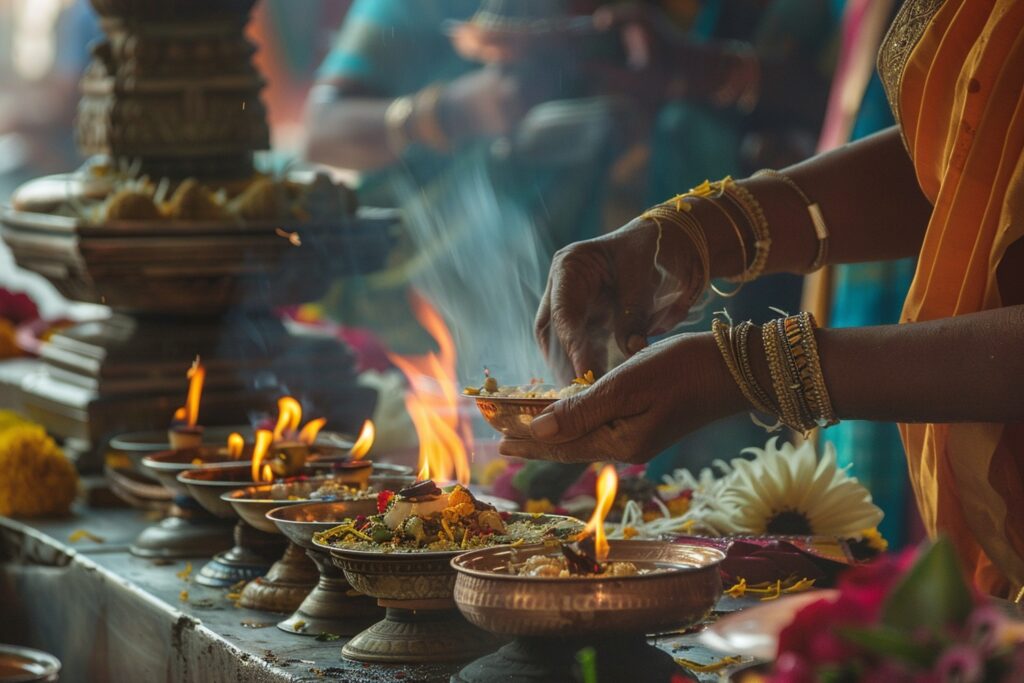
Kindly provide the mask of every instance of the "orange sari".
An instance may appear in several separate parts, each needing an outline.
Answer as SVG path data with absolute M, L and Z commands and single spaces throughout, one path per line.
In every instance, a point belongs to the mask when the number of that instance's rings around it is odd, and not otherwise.
M 920 183 L 935 208 L 926 233 L 915 278 L 904 308 L 903 322 L 923 321 L 1002 307 L 996 273 L 1006 249 L 1024 234 L 1024 2 L 1016 0 L 907 0 L 880 52 L 879 67 Z M 1024 585 L 1024 425 L 996 424 L 901 424 L 915 494 L 926 526 L 932 535 L 941 532 L 951 536 L 980 589 L 1012 598 Z

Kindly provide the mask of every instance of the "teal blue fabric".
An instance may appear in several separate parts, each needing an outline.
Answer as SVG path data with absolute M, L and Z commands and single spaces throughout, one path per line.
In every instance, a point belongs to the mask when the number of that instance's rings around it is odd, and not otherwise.
M 875 502 L 886 513 L 879 529 L 895 550 L 906 542 L 910 485 L 903 446 L 895 423 L 845 421 L 825 432 L 824 437 L 835 444 L 841 465 L 850 466 L 852 474 L 858 477 L 871 491 Z M 852 327 L 897 323 L 914 273 L 915 263 L 912 258 L 899 261 L 843 265 L 835 268 L 830 327 Z M 852 139 L 857 139 L 893 125 L 894 121 L 880 80 L 876 73 L 868 85 L 853 131 Z

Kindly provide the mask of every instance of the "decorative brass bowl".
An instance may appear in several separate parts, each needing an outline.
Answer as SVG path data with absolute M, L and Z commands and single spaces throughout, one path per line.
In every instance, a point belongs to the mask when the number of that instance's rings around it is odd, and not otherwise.
M 469 396 L 475 400 L 477 407 L 484 418 L 493 428 L 506 436 L 516 438 L 532 438 L 530 424 L 543 410 L 555 402 L 557 398 L 515 398 L 496 396 Z
M 612 540 L 608 560 L 634 562 L 640 569 L 657 568 L 657 572 L 632 576 L 529 577 L 506 573 L 509 562 L 521 562 L 534 555 L 554 555 L 558 550 L 541 544 L 517 547 L 503 546 L 470 551 L 451 560 L 458 574 L 453 595 L 461 613 L 472 625 L 501 636 L 515 636 L 515 641 L 465 667 L 451 679 L 456 683 L 483 683 L 498 679 L 510 683 L 573 679 L 574 655 L 584 647 L 594 648 L 598 680 L 628 680 L 634 683 L 656 683 L 678 676 L 692 681 L 668 653 L 646 643 L 645 634 L 659 633 L 692 626 L 707 617 L 722 591 L 718 564 L 726 557 L 715 548 L 655 541 Z
M 202 568 L 196 577 L 197 584 L 215 587 L 233 586 L 241 581 L 249 581 L 265 574 L 286 547 L 277 535 L 260 531 L 242 521 L 230 503 L 221 499 L 222 494 L 251 485 L 251 466 L 243 465 L 200 470 L 190 470 L 180 473 L 177 479 L 200 505 L 218 518 L 237 521 L 233 531 L 234 544 L 230 550 L 218 553 Z
M 359 661 L 403 663 L 464 661 L 494 649 L 500 641 L 469 623 L 460 615 L 453 598 L 456 574 L 451 561 L 464 551 L 429 551 L 379 552 L 341 548 L 323 544 L 314 538 L 314 545 L 329 552 L 335 565 L 343 571 L 346 578 L 355 590 L 377 599 L 379 605 L 386 608 L 386 618 L 350 639 L 342 649 L 343 656 Z M 542 523 L 559 520 L 578 529 L 582 526 L 577 520 L 553 515 L 521 515 Z
M 58 681 L 62 663 L 55 657 L 43 651 L 20 646 L 0 644 L 0 681 L 15 683 L 54 683 Z
M 373 463 L 362 461 L 366 466 L 337 470 L 332 477 L 301 477 L 276 483 L 251 486 L 221 494 L 221 499 L 229 504 L 243 521 L 259 531 L 275 535 L 282 534 L 277 525 L 265 516 L 271 509 L 313 502 L 308 496 L 329 481 L 336 481 L 352 487 L 363 488 L 368 483 L 371 488 L 399 490 L 412 483 L 413 477 L 372 477 L 368 474 Z M 244 607 L 282 613 L 295 612 L 317 584 L 318 573 L 314 564 L 297 544 L 289 542 L 283 556 L 271 566 L 265 576 L 253 579 L 242 589 L 239 604 Z M 358 501 L 366 511 L 357 514 L 374 514 L 376 510 L 376 496 Z M 295 628 L 293 632 L 304 633 L 305 628 Z
M 291 543 L 304 549 L 319 571 L 319 582 L 292 615 L 278 624 L 278 628 L 295 634 L 312 635 L 328 633 L 352 637 L 382 618 L 385 614 L 374 599 L 354 591 L 341 570 L 335 566 L 327 552 L 314 545 L 312 538 L 314 533 L 328 530 L 344 520 L 360 514 L 369 516 L 376 513 L 376 500 L 310 502 L 292 506 L 277 507 L 266 513 L 266 518 L 274 523 Z
M 249 462 L 245 454 L 241 460 L 233 460 L 224 448 L 213 445 L 193 449 L 173 450 L 146 453 L 143 448 L 145 432 L 122 437 L 127 442 L 131 436 L 137 448 L 132 457 L 168 491 L 172 494 L 174 503 L 165 518 L 158 523 L 145 529 L 133 543 L 130 549 L 133 555 L 146 558 L 176 559 L 190 557 L 206 557 L 231 546 L 231 527 L 208 513 L 190 495 L 188 489 L 177 480 L 177 474 L 192 469 L 213 469 L 236 466 Z M 165 431 L 148 433 L 155 437 L 160 433 L 166 443 L 167 435 Z
M 517 547 L 502 546 L 471 551 L 454 558 L 451 564 L 458 574 L 454 589 L 454 598 L 460 610 L 471 623 L 493 633 L 512 636 L 562 636 L 569 632 L 580 636 L 664 632 L 687 627 L 699 622 L 707 616 L 722 592 L 718 566 L 725 556 L 720 550 L 702 546 L 646 541 L 611 540 L 609 560 L 632 562 L 640 568 L 657 568 L 656 572 L 625 577 L 579 576 L 553 578 L 510 575 L 504 570 L 510 562 L 522 562 L 534 555 L 555 555 L 558 551 L 542 544 Z

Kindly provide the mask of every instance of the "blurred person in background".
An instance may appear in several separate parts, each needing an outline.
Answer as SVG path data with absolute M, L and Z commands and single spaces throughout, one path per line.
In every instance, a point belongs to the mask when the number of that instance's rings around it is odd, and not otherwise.
M 448 223 L 431 232 L 432 239 L 400 249 L 391 273 L 347 281 L 336 288 L 326 307 L 348 324 L 368 326 L 383 335 L 389 347 L 405 353 L 430 345 L 412 316 L 405 313 L 411 261 L 421 268 L 460 273 L 461 309 L 502 304 L 472 299 L 480 286 L 466 272 L 498 277 L 485 259 L 476 270 L 445 260 L 458 241 L 474 240 L 509 257 L 496 265 L 522 281 L 543 270 L 554 248 L 603 232 L 602 211 L 613 217 L 679 187 L 695 185 L 707 177 L 790 163 L 812 153 L 827 96 L 839 7 L 826 0 L 706 0 L 702 2 L 663 1 L 606 6 L 598 2 L 567 3 L 568 14 L 593 19 L 592 31 L 566 36 L 567 49 L 550 53 L 499 28 L 467 40 L 460 28 L 487 10 L 529 6 L 530 2 L 356 0 L 346 18 L 334 49 L 323 63 L 309 99 L 306 156 L 313 161 L 358 171 L 360 201 L 368 205 L 402 206 L 411 196 Z M 629 133 L 618 138 L 607 127 L 566 159 L 537 161 L 520 154 L 495 154 L 495 141 L 522 138 L 544 102 L 596 94 L 629 101 Z M 728 302 L 737 315 L 768 318 L 770 305 L 797 308 L 800 278 L 782 275 Z M 733 420 L 728 429 L 707 430 L 682 446 L 690 461 L 709 460 L 757 441 L 757 430 L 748 421 Z M 500 205 L 499 216 L 449 215 L 442 208 L 473 183 L 465 169 L 483 168 Z M 652 477 L 673 467 L 679 456 L 670 454 L 651 468 Z M 476 336 L 500 336 L 501 330 L 488 323 Z M 550 56 L 537 68 L 520 68 L 539 54 Z M 594 29 L 605 41 L 598 50 L 588 45 Z M 430 248 L 442 253 L 432 265 L 422 265 Z M 481 203 L 460 200 L 457 205 L 475 208 Z M 524 316 L 518 327 L 529 329 L 529 318 Z M 508 233 L 493 235 L 491 223 Z M 576 139 L 564 126 L 564 139 Z M 531 224 L 516 220 L 525 212 Z

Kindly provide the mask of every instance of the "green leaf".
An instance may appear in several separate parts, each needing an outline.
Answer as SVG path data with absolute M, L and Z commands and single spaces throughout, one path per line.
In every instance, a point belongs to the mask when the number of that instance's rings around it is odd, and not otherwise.
M 859 646 L 870 653 L 884 658 L 895 659 L 923 668 L 930 668 L 938 652 L 935 648 L 914 641 L 909 633 L 887 626 L 875 626 L 870 628 L 848 627 L 838 629 L 839 636 Z
M 904 577 L 898 582 L 883 606 L 882 623 L 897 629 L 912 631 L 923 627 L 937 630 L 950 623 L 962 623 L 972 611 L 972 598 L 953 546 L 948 538 L 942 537 L 924 551 Z

